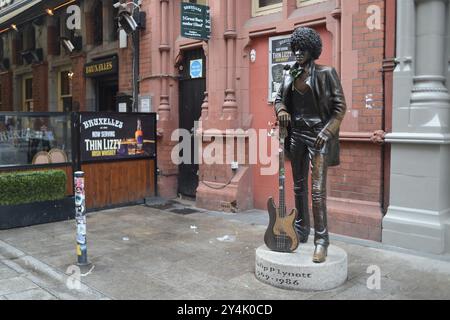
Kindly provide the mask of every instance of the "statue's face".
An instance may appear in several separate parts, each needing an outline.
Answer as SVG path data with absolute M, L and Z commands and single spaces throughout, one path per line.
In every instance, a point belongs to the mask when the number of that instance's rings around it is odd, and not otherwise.
M 296 58 L 296 62 L 301 66 L 303 67 L 305 66 L 311 61 L 312 57 L 311 53 L 307 50 L 303 50 L 302 48 L 298 48 L 294 47 L 293 50 L 293 52 Z

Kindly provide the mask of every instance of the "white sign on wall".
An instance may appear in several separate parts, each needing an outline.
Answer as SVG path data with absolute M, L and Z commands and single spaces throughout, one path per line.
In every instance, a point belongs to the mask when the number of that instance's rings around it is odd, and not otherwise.
M 295 62 L 295 57 L 291 51 L 290 42 L 290 34 L 285 36 L 281 36 L 273 37 L 269 38 L 269 81 L 268 85 L 269 89 L 268 96 L 268 101 L 273 102 L 282 82 L 284 73 L 284 68 L 287 64 L 292 66 Z

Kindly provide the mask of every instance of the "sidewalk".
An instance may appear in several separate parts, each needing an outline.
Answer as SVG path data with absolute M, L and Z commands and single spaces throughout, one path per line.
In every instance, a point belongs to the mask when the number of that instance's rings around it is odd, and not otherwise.
M 0 231 L 0 299 L 220 299 L 443 299 L 450 299 L 450 262 L 412 255 L 379 248 L 373 248 L 336 240 L 331 241 L 348 252 L 349 274 L 347 283 L 338 289 L 322 292 L 303 292 L 282 290 L 260 283 L 254 276 L 255 249 L 263 244 L 263 237 L 267 223 L 267 215 L 257 210 L 245 213 L 231 214 L 199 210 L 186 203 L 175 203 L 160 210 L 143 205 L 96 212 L 88 215 L 88 257 L 95 267 L 91 270 L 83 270 L 87 275 L 81 277 L 82 284 L 74 290 L 74 269 L 67 269 L 76 261 L 75 242 L 75 223 L 71 221 L 4 231 Z M 370 265 L 377 265 L 381 270 L 381 290 L 369 290 L 366 283 L 371 274 L 365 273 Z

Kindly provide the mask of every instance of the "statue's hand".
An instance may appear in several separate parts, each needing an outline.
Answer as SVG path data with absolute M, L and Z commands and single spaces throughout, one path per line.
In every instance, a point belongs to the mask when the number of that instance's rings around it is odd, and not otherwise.
M 323 129 L 318 135 L 317 139 L 316 139 L 314 147 L 317 149 L 322 149 L 325 144 L 330 140 L 331 136 L 331 134 L 325 129 Z
M 278 120 L 281 127 L 287 128 L 291 120 L 291 118 L 290 114 L 286 111 L 283 110 L 278 113 Z

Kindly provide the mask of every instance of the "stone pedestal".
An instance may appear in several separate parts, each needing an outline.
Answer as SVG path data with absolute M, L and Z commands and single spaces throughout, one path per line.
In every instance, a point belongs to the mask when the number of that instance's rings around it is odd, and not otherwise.
M 329 290 L 341 286 L 347 279 L 347 253 L 341 248 L 331 245 L 328 249 L 328 253 L 327 260 L 323 263 L 318 264 L 312 262 L 312 258 L 314 250 L 314 245 L 310 243 L 308 244 L 301 244 L 297 250 L 293 253 L 281 253 L 272 251 L 264 245 L 258 248 L 256 252 L 255 274 L 257 279 L 268 284 L 279 288 L 293 290 L 311 290 L 318 291 Z

